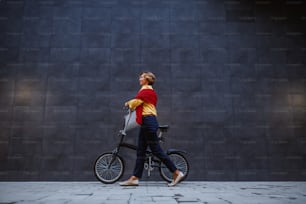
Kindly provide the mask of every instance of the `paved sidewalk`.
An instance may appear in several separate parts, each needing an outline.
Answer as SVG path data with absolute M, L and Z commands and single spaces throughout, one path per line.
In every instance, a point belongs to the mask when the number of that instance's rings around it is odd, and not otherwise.
M 135 204 L 141 204 L 152 203 L 165 204 L 188 203 L 197 204 L 195 203 L 240 204 L 270 203 L 277 204 L 285 204 L 289 203 L 298 204 L 306 204 L 306 182 L 184 182 L 175 187 L 167 187 L 166 182 L 142 182 L 139 187 L 121 187 L 117 184 L 106 185 L 98 182 L 0 182 L 0 204 L 36 204 L 40 203 L 55 204 Z

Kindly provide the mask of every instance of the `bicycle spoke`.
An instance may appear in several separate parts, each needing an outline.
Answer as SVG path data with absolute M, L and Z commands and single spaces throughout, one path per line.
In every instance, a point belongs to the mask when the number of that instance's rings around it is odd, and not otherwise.
M 108 153 L 103 155 L 96 161 L 95 168 L 95 172 L 96 176 L 103 182 L 108 183 L 116 182 L 115 181 L 120 178 L 123 172 L 123 164 L 119 157 L 112 155 L 114 154 Z

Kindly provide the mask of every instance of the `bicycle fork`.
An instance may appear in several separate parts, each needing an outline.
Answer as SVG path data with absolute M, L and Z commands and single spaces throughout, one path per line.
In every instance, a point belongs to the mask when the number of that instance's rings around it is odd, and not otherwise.
M 107 167 L 109 170 L 115 160 L 119 151 L 119 148 L 115 148 L 112 152 L 112 157 Z
M 110 162 L 109 163 L 107 168 L 109 169 L 112 165 L 116 158 L 120 149 L 120 148 L 123 143 L 123 139 L 126 134 L 122 131 L 124 130 L 121 130 L 119 131 L 120 141 L 118 145 L 112 152 L 112 158 Z

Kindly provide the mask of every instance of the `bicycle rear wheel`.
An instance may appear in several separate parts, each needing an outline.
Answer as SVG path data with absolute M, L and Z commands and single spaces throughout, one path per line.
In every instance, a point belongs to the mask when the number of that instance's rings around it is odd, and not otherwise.
M 179 153 L 171 153 L 168 155 L 174 164 L 177 168 L 178 169 L 184 174 L 184 176 L 182 180 L 186 179 L 187 176 L 189 172 L 189 164 L 187 160 L 184 155 L 183 155 Z M 171 182 L 173 177 L 173 173 L 169 171 L 167 167 L 162 163 L 159 168 L 160 174 L 163 179 L 168 182 Z
M 94 172 L 97 179 L 106 184 L 110 184 L 115 182 L 119 180 L 122 176 L 124 171 L 124 163 L 122 158 L 117 155 L 115 155 L 111 153 L 104 153 L 96 159 L 94 166 Z

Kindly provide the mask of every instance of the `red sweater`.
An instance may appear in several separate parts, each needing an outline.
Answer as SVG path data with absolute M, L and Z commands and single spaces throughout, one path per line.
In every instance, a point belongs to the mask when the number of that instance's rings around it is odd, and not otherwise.
M 156 92 L 152 89 L 143 89 L 139 91 L 135 98 L 144 101 L 145 103 L 149 103 L 155 106 L 157 105 L 157 96 Z M 136 122 L 141 125 L 142 124 L 142 120 L 143 104 L 142 104 L 137 107 L 136 108 Z

